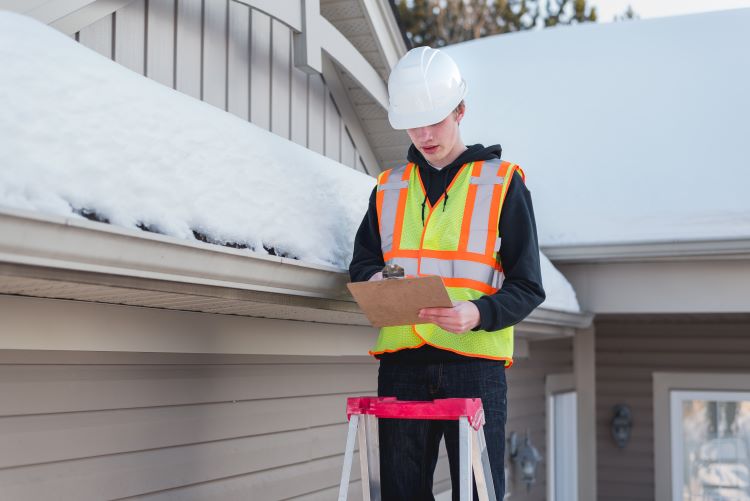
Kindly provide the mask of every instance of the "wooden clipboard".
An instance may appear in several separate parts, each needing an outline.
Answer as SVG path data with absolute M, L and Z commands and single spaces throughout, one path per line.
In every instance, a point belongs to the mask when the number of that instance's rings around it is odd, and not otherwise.
M 373 326 L 380 327 L 417 324 L 424 323 L 418 315 L 420 309 L 430 307 L 453 307 L 452 302 L 439 276 L 395 279 L 391 279 L 369 282 L 348 283 L 347 287 Z

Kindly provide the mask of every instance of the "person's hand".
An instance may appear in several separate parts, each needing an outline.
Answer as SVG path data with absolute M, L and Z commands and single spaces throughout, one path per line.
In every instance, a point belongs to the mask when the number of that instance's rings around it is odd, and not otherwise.
M 452 308 L 425 308 L 420 310 L 419 317 L 427 323 L 432 323 L 447 331 L 457 334 L 461 334 L 470 330 L 479 325 L 480 321 L 480 314 L 476 305 L 469 301 L 456 302 Z
M 383 280 L 383 275 L 382 271 L 376 273 L 367 280 L 370 281 L 378 281 Z

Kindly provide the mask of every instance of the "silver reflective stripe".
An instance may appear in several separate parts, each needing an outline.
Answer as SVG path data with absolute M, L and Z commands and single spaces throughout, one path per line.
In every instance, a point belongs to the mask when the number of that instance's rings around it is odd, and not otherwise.
M 393 190 L 398 190 L 409 187 L 409 180 L 400 180 L 398 181 L 390 181 L 383 185 L 378 186 L 378 191 Z
M 472 177 L 472 183 L 477 184 L 476 193 L 470 226 L 467 247 L 468 252 L 483 254 L 485 253 L 488 235 L 488 231 L 495 232 L 497 231 L 493 223 L 491 229 L 489 221 L 493 191 L 496 183 L 474 183 L 474 179 L 503 179 L 496 176 L 501 163 L 500 159 L 487 160 L 483 163 L 479 177 Z
M 391 252 L 392 248 L 398 203 L 401 191 L 398 189 L 384 188 L 383 199 L 380 218 L 381 248 L 383 253 Z M 384 184 L 385 187 L 402 182 L 401 178 L 407 166 L 401 166 L 392 170 L 389 176 L 389 181 Z M 408 186 L 408 181 L 405 185 Z
M 504 177 L 498 177 L 496 174 L 501 162 L 499 159 L 492 159 L 484 162 L 482 169 L 481 169 L 479 177 L 472 176 L 470 180 L 470 184 L 483 185 L 489 185 L 504 184 Z M 496 167 L 493 169 L 485 169 L 484 167 L 491 163 Z
M 491 285 L 493 288 L 497 289 L 501 289 L 504 281 L 504 274 L 503 272 L 498 270 L 494 270 L 493 279 Z
M 472 261 L 460 260 L 446 260 L 434 258 L 422 258 L 421 262 L 420 271 L 421 275 L 438 275 L 445 278 L 458 278 L 469 279 L 491 285 L 497 280 L 494 276 L 499 272 L 494 268 L 485 264 Z
M 416 276 L 418 271 L 418 258 L 413 258 L 395 257 L 388 260 L 386 264 L 395 264 L 402 267 L 404 270 L 405 275 Z
M 499 236 L 496 240 L 494 248 L 494 252 L 499 252 L 501 248 L 501 239 Z

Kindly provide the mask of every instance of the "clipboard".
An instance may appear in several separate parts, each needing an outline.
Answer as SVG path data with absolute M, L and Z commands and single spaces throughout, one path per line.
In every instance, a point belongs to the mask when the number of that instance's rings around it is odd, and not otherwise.
M 426 323 L 418 317 L 419 309 L 431 307 L 452 307 L 453 304 L 439 276 L 428 276 L 426 277 L 391 279 L 369 282 L 348 283 L 347 287 L 373 326 L 380 327 Z

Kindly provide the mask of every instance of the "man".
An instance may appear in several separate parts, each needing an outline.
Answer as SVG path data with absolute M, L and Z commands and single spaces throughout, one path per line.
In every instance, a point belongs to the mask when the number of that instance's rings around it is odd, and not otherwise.
M 382 173 L 370 199 L 369 209 L 356 235 L 350 273 L 352 281 L 381 280 L 384 263 L 402 265 L 407 276 L 441 275 L 455 306 L 451 308 L 426 308 L 419 313 L 424 324 L 383 328 L 371 353 L 379 359 L 378 395 L 407 400 L 429 400 L 452 397 L 481 398 L 486 413 L 485 433 L 497 500 L 503 499 L 505 427 L 507 409 L 505 369 L 512 364 L 514 327 L 544 300 L 534 215 L 530 195 L 519 166 L 500 160 L 501 146 L 464 145 L 458 129 L 465 112 L 466 86 L 454 61 L 446 53 L 423 46 L 408 52 L 398 63 L 389 77 L 389 120 L 394 129 L 406 129 L 411 140 L 406 165 Z M 381 486 L 384 501 L 432 500 L 433 477 L 441 437 L 445 437 L 453 486 L 453 499 L 458 500 L 458 429 L 456 421 L 382 420 L 380 424 Z

